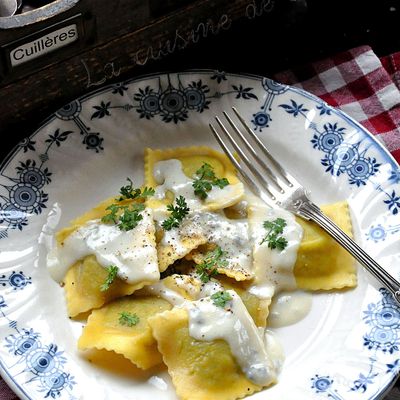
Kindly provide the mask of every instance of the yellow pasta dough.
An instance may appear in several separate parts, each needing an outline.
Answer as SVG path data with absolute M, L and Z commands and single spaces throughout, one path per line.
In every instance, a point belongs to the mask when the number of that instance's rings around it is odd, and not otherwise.
M 184 257 L 199 246 L 206 243 L 207 239 L 204 235 L 200 234 L 192 234 L 188 236 L 181 237 L 179 245 L 179 250 L 175 247 L 173 243 L 167 243 L 159 242 L 157 245 L 157 254 L 160 273 L 164 271 L 171 265 L 176 261 Z
M 153 297 L 137 297 L 129 296 L 114 301 L 99 309 L 92 312 L 78 342 L 78 347 L 81 351 L 95 348 L 99 350 L 103 349 L 123 355 L 138 367 L 143 369 L 147 369 L 162 362 L 161 354 L 157 351 L 157 346 L 147 321 L 150 317 L 167 310 L 171 309 L 172 306 L 166 301 L 162 299 Z M 121 313 L 126 313 L 135 314 L 139 319 L 138 324 L 131 326 L 120 324 Z
M 248 290 L 251 283 L 245 282 L 237 282 L 236 280 L 230 279 L 222 275 L 217 277 L 217 279 L 223 286 L 227 290 L 233 289 L 239 295 L 256 325 L 260 327 L 266 327 L 267 318 L 269 313 L 269 307 L 271 303 L 271 299 L 261 299 L 254 295 L 249 292 Z
M 162 280 L 163 284 L 168 288 L 178 293 L 179 295 L 188 300 L 196 300 L 200 292 L 201 286 L 201 282 L 195 276 L 174 274 L 167 277 Z
M 150 284 L 152 282 L 142 282 L 135 284 L 129 284 L 117 278 L 110 286 L 108 290 L 104 291 L 100 290 L 101 285 L 104 283 L 108 275 L 108 271 L 99 264 L 94 256 L 88 256 L 73 265 L 68 271 L 64 279 L 64 284 L 68 313 L 70 317 L 75 317 L 94 308 L 100 307 L 107 302 L 116 298 L 131 294 L 142 287 L 146 284 Z
M 235 279 L 237 281 L 242 281 L 249 280 L 253 278 L 252 272 L 247 270 L 240 265 L 229 262 L 229 256 L 227 259 L 228 262 L 226 266 L 218 266 L 217 270 L 219 274 L 226 275 L 227 277 Z M 216 248 L 216 245 L 208 243 L 208 244 L 204 246 L 200 246 L 189 254 L 187 258 L 193 260 L 197 264 L 203 263 L 204 259 L 206 253 Z
M 244 189 L 242 184 L 236 176 L 236 171 L 227 156 L 211 148 L 203 146 L 192 147 L 156 150 L 146 148 L 144 157 L 145 183 L 146 186 L 157 187 L 158 184 L 153 174 L 154 167 L 158 162 L 173 159 L 181 161 L 183 173 L 192 180 L 197 170 L 206 162 L 213 167 L 215 174 L 218 178 L 226 178 L 234 189 L 229 195 L 221 199 L 206 204 L 205 209 L 212 210 L 218 210 L 232 205 L 238 202 L 244 196 Z M 174 199 L 167 195 L 166 199 L 158 199 L 150 198 L 147 202 L 148 206 L 156 209 L 164 206 Z
M 102 362 L 112 364 L 115 357 L 132 366 L 127 360 L 140 369 L 141 374 L 151 374 L 148 369 L 165 362 L 180 400 L 237 400 L 259 391 L 263 388 L 249 380 L 241 369 L 226 340 L 199 341 L 189 335 L 189 311 L 184 307 L 192 301 L 203 301 L 211 290 L 221 297 L 227 289 L 235 291 L 241 300 L 233 293 L 252 328 L 258 332 L 248 315 L 249 313 L 256 326 L 262 328 L 266 326 L 271 300 L 276 291 L 297 287 L 306 290 L 329 290 L 356 286 L 357 280 L 354 259 L 327 234 L 313 223 L 297 219 L 303 230 L 303 238 L 299 246 L 294 267 L 295 249 L 302 235 L 292 215 L 284 214 L 288 226 L 297 232 L 290 256 L 284 259 L 284 253 L 269 248 L 263 239 L 266 232 L 263 224 L 268 207 L 253 195 L 247 195 L 244 203 L 244 186 L 237 177 L 235 168 L 225 155 L 208 147 L 201 146 L 160 150 L 145 149 L 144 186 L 155 188 L 155 194 L 145 199 L 149 221 L 142 221 L 144 226 L 151 229 L 139 235 L 133 230 L 124 245 L 129 251 L 132 242 L 139 238 L 142 248 L 152 249 L 153 262 L 139 264 L 152 265 L 157 277 L 150 274 L 136 275 L 141 281 L 131 285 L 117 277 L 105 291 L 100 290 L 110 273 L 98 263 L 95 255 L 86 256 L 71 266 L 63 279 L 69 316 L 76 317 L 92 310 L 78 343 L 79 350 L 100 354 Z M 105 209 L 112 204 L 129 205 L 137 200 L 127 199 L 119 202 L 116 196 L 106 200 L 74 220 L 55 235 L 59 247 L 68 245 L 68 236 L 90 221 L 100 219 L 109 212 Z M 219 188 L 206 200 L 195 196 L 191 180 L 196 179 L 196 171 L 205 163 L 210 164 L 217 178 L 227 178 L 231 191 Z M 178 225 L 167 231 L 161 225 L 171 211 L 165 206 L 173 202 L 181 193 L 185 195 L 191 210 Z M 350 236 L 352 228 L 347 202 L 341 202 L 322 207 L 323 211 Z M 217 248 L 223 254 L 216 264 L 211 258 L 199 268 L 207 254 Z M 125 324 L 120 320 L 123 313 L 138 316 L 138 323 Z M 162 166 L 172 165 L 170 174 L 160 167 L 154 172 L 157 162 L 175 160 Z M 200 268 L 204 274 L 209 274 L 211 282 L 205 283 L 200 280 Z M 164 272 L 169 266 L 168 276 L 159 281 L 159 271 Z M 167 179 L 171 175 L 178 184 L 173 184 Z M 184 189 L 176 189 L 183 182 Z M 181 262 L 183 269 L 175 268 Z M 234 314 L 232 306 L 227 312 Z M 184 306 L 174 307 L 170 303 Z M 281 259 L 288 262 L 280 264 Z
M 93 208 L 71 221 L 69 226 L 60 230 L 56 234 L 56 240 L 59 245 L 74 231 L 78 228 L 83 225 L 88 221 L 96 219 L 100 219 L 109 212 L 105 209 L 112 204 L 117 202 L 115 197 L 111 197 L 103 201 Z M 132 200 L 125 200 L 117 203 L 120 205 L 127 205 L 132 203 Z
M 185 309 L 175 308 L 150 318 L 148 321 L 151 327 L 164 361 L 167 366 L 178 395 L 182 400 L 232 400 L 244 397 L 262 389 L 262 387 L 254 384 L 246 378 L 233 356 L 227 343 L 223 340 L 207 341 L 199 341 L 190 337 L 188 327 L 188 315 Z
M 297 285 L 300 289 L 317 290 L 321 290 L 340 289 L 346 287 L 354 287 L 357 283 L 357 278 L 354 260 L 351 255 L 338 244 L 326 233 L 314 223 L 298 219 L 298 223 L 303 227 L 304 233 L 303 239 L 300 245 L 294 270 Z M 329 217 L 350 236 L 352 236 L 352 227 L 347 203 L 345 201 L 321 207 L 324 213 Z

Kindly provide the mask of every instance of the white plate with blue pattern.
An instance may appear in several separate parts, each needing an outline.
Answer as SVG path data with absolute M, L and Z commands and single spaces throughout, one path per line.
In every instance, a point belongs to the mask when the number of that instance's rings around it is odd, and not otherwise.
M 230 74 L 210 71 L 191 71 L 177 74 L 152 75 L 109 86 L 74 101 L 62 108 L 29 138 L 21 142 L 0 166 L 0 359 L 2 376 L 22 399 L 58 398 L 63 399 L 176 399 L 175 394 L 167 374 L 133 376 L 129 372 L 119 373 L 88 362 L 77 352 L 76 343 L 83 325 L 68 319 L 62 289 L 49 277 L 38 248 L 38 237 L 54 204 L 58 203 L 63 211 L 61 221 L 63 225 L 103 199 L 116 193 L 128 176 L 133 176 L 136 184 L 141 184 L 143 173 L 143 148 L 148 147 L 170 147 L 206 144 L 217 147 L 209 132 L 208 123 L 214 115 L 235 105 L 278 158 L 312 193 L 312 198 L 319 204 L 346 199 L 350 202 L 356 240 L 398 280 L 400 275 L 400 168 L 387 151 L 357 123 L 310 94 L 261 77 Z M 289 400 L 332 399 L 338 400 L 379 399 L 396 379 L 400 366 L 400 311 L 388 293 L 360 268 L 357 288 L 346 292 L 314 293 L 312 310 L 305 319 L 294 325 L 276 330 L 286 352 L 286 360 L 278 384 L 255 395 L 251 399 Z

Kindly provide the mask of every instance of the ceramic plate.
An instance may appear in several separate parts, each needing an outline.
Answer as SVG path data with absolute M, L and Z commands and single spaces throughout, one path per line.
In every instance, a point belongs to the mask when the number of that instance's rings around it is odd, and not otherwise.
M 210 118 L 235 105 L 260 137 L 278 158 L 312 193 L 312 198 L 319 204 L 348 199 L 351 209 L 356 240 L 393 275 L 399 279 L 400 263 L 400 167 L 374 138 L 357 123 L 310 94 L 261 77 L 228 74 L 209 71 L 191 71 L 177 74 L 152 75 L 106 87 L 70 103 L 56 113 L 34 134 L 20 143 L 1 166 L 0 187 L 0 351 L 2 375 L 22 399 L 58 398 L 63 399 L 177 399 L 166 372 L 153 371 L 149 374 L 140 374 L 131 367 L 120 371 L 85 360 L 75 348 L 83 324 L 68 319 L 62 289 L 48 275 L 38 243 L 40 233 L 56 202 L 63 210 L 61 225 L 118 191 L 128 176 L 133 176 L 136 184 L 140 184 L 143 176 L 143 151 L 145 147 L 159 148 L 207 144 L 218 148 L 208 129 Z M 297 324 L 275 330 L 286 352 L 286 360 L 278 384 L 250 397 L 254 399 L 284 400 L 337 399 L 378 399 L 394 381 L 400 368 L 400 314 L 389 293 L 360 268 L 357 289 L 340 292 L 315 293 L 310 314 Z

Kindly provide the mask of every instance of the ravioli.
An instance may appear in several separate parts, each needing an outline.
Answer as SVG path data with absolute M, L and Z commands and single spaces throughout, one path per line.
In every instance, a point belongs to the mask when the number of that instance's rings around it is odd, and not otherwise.
M 185 299 L 190 300 L 195 300 L 198 298 L 200 291 L 202 285 L 200 280 L 194 276 L 186 275 L 173 274 L 173 275 L 167 277 L 162 280 L 163 284 L 168 288 L 176 292 Z
M 244 193 L 244 185 L 237 177 L 235 168 L 225 155 L 208 147 L 201 146 L 160 150 L 145 149 L 144 186 L 155 189 L 146 200 L 109 198 L 73 221 L 56 234 L 57 246 L 70 249 L 72 240 L 78 242 L 82 238 L 86 247 L 78 246 L 78 257 L 72 261 L 60 252 L 60 264 L 70 267 L 60 279 L 64 285 L 69 317 L 83 317 L 92 310 L 77 345 L 86 355 L 101 354 L 99 359 L 113 367 L 115 358 L 123 361 L 122 365 L 145 370 L 165 362 L 180 400 L 234 400 L 249 396 L 274 382 L 284 360 L 278 344 L 264 331 L 273 295 L 282 290 L 329 290 L 355 286 L 357 282 L 356 271 L 352 257 L 315 224 L 296 218 L 285 210 L 271 209 L 253 195 Z M 129 228 L 130 234 L 122 237 L 118 222 L 103 223 L 106 241 L 90 248 L 82 231 L 100 223 L 111 203 L 126 206 L 139 202 L 145 204 L 138 234 Z M 351 235 L 351 224 L 347 202 L 321 207 L 344 231 Z M 193 185 L 200 167 L 210 168 L 216 180 L 228 179 L 228 186 L 211 181 L 206 198 L 200 198 Z M 287 243 L 281 248 L 268 246 L 269 222 L 278 217 L 284 219 L 283 235 Z M 143 262 L 136 266 L 134 280 L 124 265 L 125 254 L 122 248 L 140 250 L 135 241 L 139 241 L 143 250 Z M 170 204 L 176 205 L 181 195 L 190 211 L 168 231 L 162 222 L 173 215 Z M 114 260 L 122 264 L 107 290 L 100 289 L 109 278 L 108 249 L 120 246 Z M 119 320 L 122 313 L 134 314 L 140 319 L 130 327 Z M 213 258 L 218 257 L 218 264 L 207 263 L 199 269 L 198 265 Z M 135 250 L 128 255 L 137 261 Z M 207 283 L 203 282 L 208 273 L 210 279 Z M 52 273 L 51 256 L 48 267 Z M 107 237 L 115 234 L 116 241 Z M 96 252 L 87 254 L 87 248 Z
M 285 255 L 291 243 L 281 252 L 274 250 L 261 253 L 257 252 L 262 235 L 258 235 L 256 239 L 254 257 L 255 267 L 258 285 L 263 279 L 269 288 L 269 297 L 274 296 L 276 286 L 280 290 L 293 290 L 297 289 L 312 290 L 322 290 L 341 289 L 345 287 L 355 287 L 357 280 L 356 271 L 353 258 L 326 233 L 314 223 L 296 217 L 296 222 L 302 227 L 303 235 L 297 253 L 293 253 L 289 262 L 285 262 Z M 321 207 L 323 211 L 347 233 L 351 236 L 351 222 L 346 201 Z M 250 224 L 254 230 L 261 228 L 267 212 L 272 212 L 278 216 L 283 212 L 286 220 L 295 218 L 283 210 L 271 210 L 266 205 L 252 205 L 249 209 Z
M 244 267 L 238 263 L 236 263 L 228 256 L 226 257 L 227 265 L 225 266 L 219 266 L 217 269 L 218 273 L 234 279 L 237 281 L 243 281 L 248 280 L 253 278 L 253 273 L 249 269 L 247 265 Z M 204 262 L 205 256 L 208 252 L 216 248 L 215 244 L 209 244 L 205 246 L 201 246 L 193 251 L 188 255 L 188 259 L 192 259 L 196 264 L 200 264 Z
M 232 400 L 244 397 L 262 389 L 262 387 L 253 383 L 246 378 L 233 356 L 227 343 L 222 340 L 208 341 L 199 341 L 190 337 L 188 326 L 188 312 L 184 309 L 175 308 L 150 318 L 148 321 L 152 329 L 153 335 L 157 342 L 158 348 L 163 357 L 164 362 L 167 366 L 178 395 L 182 400 Z
M 174 228 L 170 231 L 164 232 L 162 238 L 157 245 L 157 253 L 160 272 L 163 272 L 176 261 L 181 259 L 199 246 L 207 242 L 206 236 L 201 232 L 191 232 L 187 234 L 182 234 L 182 227 L 178 228 L 180 229 Z
M 299 248 L 297 259 L 294 268 L 294 273 L 297 285 L 300 289 L 315 290 L 322 290 L 341 289 L 347 287 L 354 287 L 357 283 L 357 278 L 356 267 L 352 256 L 324 231 L 315 224 L 311 222 L 298 219 L 298 223 L 304 228 L 304 236 Z M 345 232 L 352 238 L 352 227 L 347 203 L 346 201 L 320 207 L 322 211 L 330 218 Z
M 194 260 L 197 264 L 201 264 L 209 252 L 219 246 L 224 252 L 225 265 L 218 266 L 218 272 L 233 278 L 239 281 L 253 279 L 252 264 L 252 246 L 247 221 L 242 219 L 229 219 L 221 212 L 195 212 L 185 219 L 180 226 L 169 231 L 165 232 L 163 240 L 158 245 L 158 250 L 166 248 L 175 259 L 179 257 L 179 253 L 189 259 Z M 186 242 L 192 243 L 192 247 L 189 254 Z M 159 257 L 160 262 L 163 266 L 164 255 Z M 199 241 L 195 242 L 198 237 Z
M 221 275 L 216 278 L 222 285 L 226 290 L 233 290 L 239 295 L 243 302 L 245 306 L 255 323 L 259 327 L 266 327 L 267 319 L 269 312 L 269 307 L 271 303 L 271 299 L 263 299 L 256 296 L 249 292 L 249 289 L 252 283 L 246 282 L 237 282 L 236 280 L 230 279 L 222 275 Z
M 94 349 L 112 351 L 122 355 L 141 369 L 148 369 L 158 364 L 162 363 L 162 357 L 158 350 L 149 325 L 147 321 L 150 317 L 172 308 L 168 302 L 160 298 L 148 297 L 138 297 L 128 296 L 114 301 L 110 303 L 98 310 L 94 310 L 89 317 L 86 325 L 78 341 L 78 349 L 83 350 Z M 139 318 L 139 322 L 133 326 L 122 325 L 119 320 L 122 312 L 134 314 Z
M 197 170 L 205 163 L 209 164 L 214 170 L 216 176 L 220 178 L 225 178 L 229 181 L 229 185 L 223 189 L 215 189 L 221 191 L 221 195 L 214 198 L 209 197 L 203 201 L 202 209 L 209 210 L 219 210 L 232 205 L 240 201 L 244 194 L 244 187 L 237 177 L 236 172 L 233 166 L 227 156 L 208 147 L 202 146 L 192 147 L 157 150 L 146 148 L 144 157 L 145 163 L 144 167 L 145 173 L 145 185 L 157 188 L 160 184 L 154 175 L 154 169 L 157 163 L 168 160 L 178 160 L 181 165 L 181 170 L 188 179 L 193 179 Z M 147 201 L 148 206 L 155 209 L 164 209 L 165 205 L 171 203 L 174 197 L 170 190 L 167 190 L 166 198 L 152 198 Z
M 80 216 L 71 221 L 68 227 L 62 229 L 56 233 L 56 240 L 59 245 L 73 232 L 78 228 L 86 223 L 91 220 L 100 219 L 109 212 L 106 209 L 107 207 L 116 202 L 116 197 L 111 197 L 101 202 L 96 206 L 91 209 Z M 118 203 L 121 205 L 127 205 L 132 203 L 132 200 L 125 200 Z
M 71 317 L 75 317 L 80 314 L 101 306 L 105 303 L 113 299 L 130 294 L 144 286 L 159 280 L 159 273 L 155 237 L 155 228 L 151 208 L 141 211 L 141 218 L 133 229 L 122 230 L 113 223 L 109 224 L 101 222 L 101 216 L 107 214 L 106 207 L 117 200 L 108 199 L 80 217 L 71 222 L 70 226 L 58 232 L 56 244 L 47 255 L 47 264 L 50 272 L 57 281 L 64 281 L 68 312 Z M 101 291 L 101 287 L 107 279 L 109 274 L 107 268 L 116 267 L 118 276 L 108 290 Z M 117 205 L 126 205 L 133 202 L 124 200 Z
M 97 263 L 95 256 L 88 256 L 73 265 L 68 271 L 63 281 L 65 292 L 68 313 L 70 317 L 75 317 L 92 309 L 101 307 L 104 304 L 116 298 L 131 294 L 145 285 L 153 282 L 145 281 L 135 284 L 129 284 L 117 278 L 110 286 L 108 290 L 101 291 L 101 285 L 106 281 L 108 274 L 107 270 Z

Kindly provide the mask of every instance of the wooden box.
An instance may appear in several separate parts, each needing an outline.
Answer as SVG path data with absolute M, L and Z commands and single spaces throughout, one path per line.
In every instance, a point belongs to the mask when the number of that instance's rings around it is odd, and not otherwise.
M 271 9 L 274 2 L 262 0 L 61 0 L 57 0 L 44 7 L 19 15 L 0 19 L 0 132 L 27 121 L 37 113 L 49 110 L 54 111 L 70 100 L 110 81 L 134 71 L 136 66 L 145 64 L 150 60 L 158 60 L 175 51 L 181 50 L 207 36 L 215 35 L 221 31 L 229 29 L 233 22 L 240 18 L 253 18 Z

